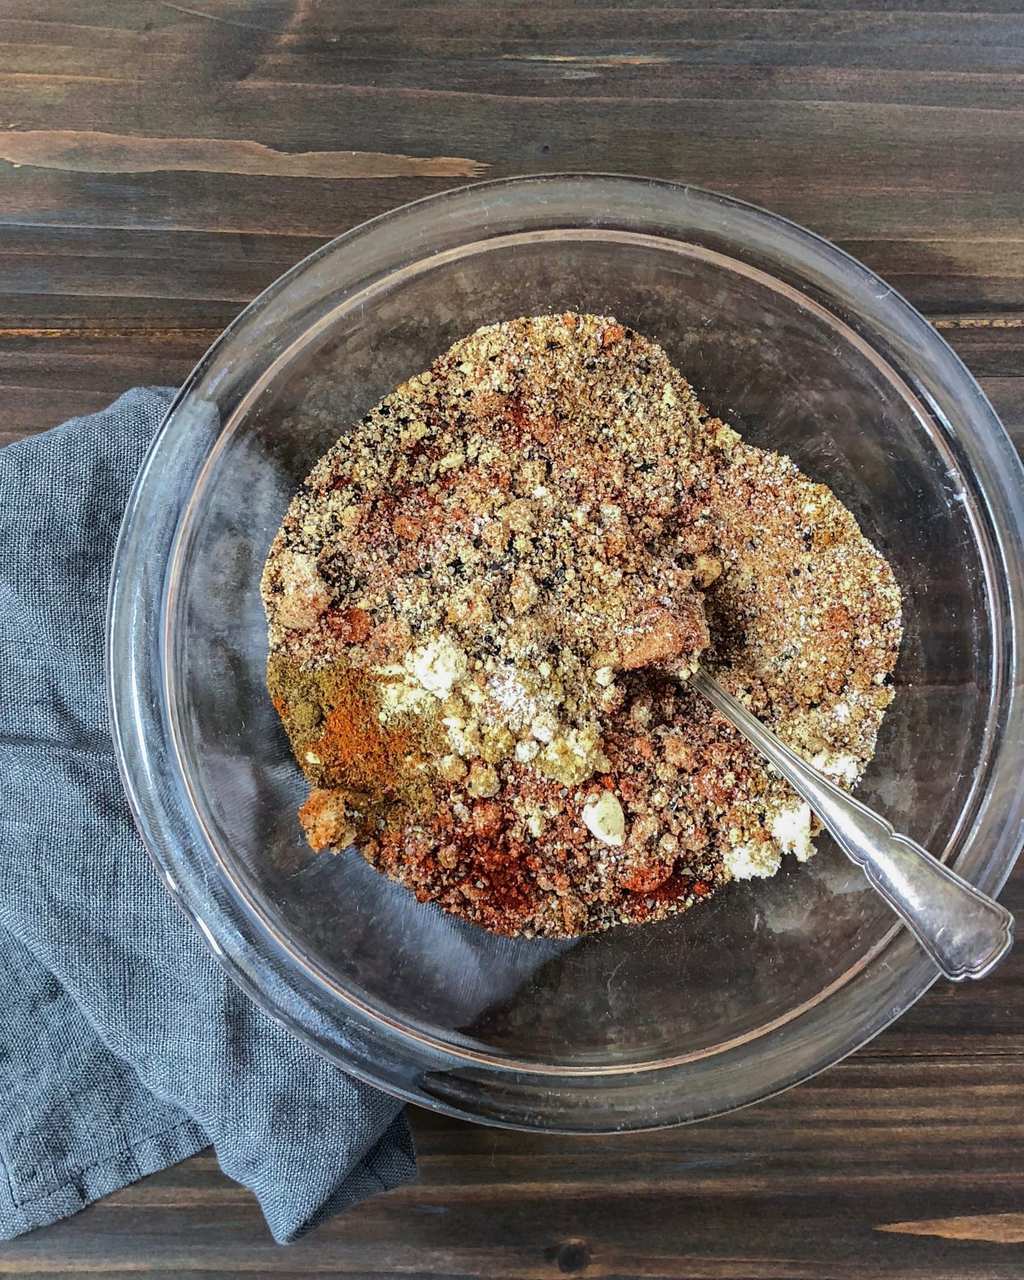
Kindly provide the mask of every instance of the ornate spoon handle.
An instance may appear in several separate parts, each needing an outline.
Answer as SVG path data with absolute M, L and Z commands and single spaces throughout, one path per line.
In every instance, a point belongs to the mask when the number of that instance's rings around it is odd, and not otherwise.
M 1004 955 L 1013 943 L 1014 917 L 994 900 L 981 893 L 908 837 L 895 833 L 891 823 L 845 792 L 791 750 L 701 668 L 687 682 L 708 699 L 767 759 L 809 805 L 849 858 L 862 868 L 869 882 L 897 913 L 944 975 L 954 981 L 985 976 Z

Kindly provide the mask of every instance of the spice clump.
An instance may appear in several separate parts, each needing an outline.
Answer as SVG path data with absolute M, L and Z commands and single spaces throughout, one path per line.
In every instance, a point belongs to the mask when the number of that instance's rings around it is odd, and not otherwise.
M 752 447 L 706 410 L 660 348 L 608 317 L 568 314 L 519 319 L 480 329 L 382 400 L 319 461 L 293 502 L 269 553 L 262 584 L 270 638 L 269 689 L 312 790 L 299 815 L 313 849 L 357 846 L 370 863 L 426 900 L 502 934 L 566 936 L 667 916 L 709 896 L 729 879 L 773 873 L 785 852 L 810 856 L 812 814 L 722 719 L 680 682 L 700 661 L 790 743 L 847 786 L 854 783 L 873 751 L 900 639 L 900 595 L 891 571 L 828 489 L 805 478 L 787 458 Z

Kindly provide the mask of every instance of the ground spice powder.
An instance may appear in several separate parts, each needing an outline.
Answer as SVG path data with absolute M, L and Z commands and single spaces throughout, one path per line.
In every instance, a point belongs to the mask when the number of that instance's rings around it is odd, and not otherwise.
M 506 321 L 469 335 L 381 401 L 318 462 L 289 509 L 269 555 L 261 587 L 269 621 L 271 693 L 312 790 L 300 816 L 313 848 L 357 846 L 368 862 L 424 900 L 502 934 L 565 936 L 663 918 L 712 895 L 732 878 L 773 874 L 785 853 L 809 857 L 815 828 L 810 812 L 740 736 L 682 681 L 698 659 L 786 741 L 843 785 L 853 785 L 873 753 L 900 641 L 900 593 L 889 566 L 830 491 L 802 474 L 788 458 L 752 446 L 707 410 L 661 349 L 611 317 L 565 314 Z
M 400 716 L 385 723 L 381 717 L 382 699 L 378 682 L 364 672 L 335 663 L 310 672 L 283 655 L 272 655 L 268 664 L 268 685 L 275 708 L 287 730 L 294 754 L 316 794 L 306 817 L 322 821 L 329 807 L 347 815 L 379 808 L 387 801 L 392 821 L 404 824 L 423 812 L 432 800 L 426 763 L 438 754 L 441 738 L 437 715 Z M 329 802 L 326 792 L 338 793 Z

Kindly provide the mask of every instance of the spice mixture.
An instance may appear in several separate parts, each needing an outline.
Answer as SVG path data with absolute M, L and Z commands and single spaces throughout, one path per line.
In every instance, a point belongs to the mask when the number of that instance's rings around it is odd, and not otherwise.
M 900 641 L 900 593 L 889 567 L 828 488 L 803 476 L 788 458 L 753 447 L 705 409 L 659 347 L 608 317 L 568 314 L 519 319 L 478 330 L 386 397 L 321 459 L 294 500 L 270 551 L 262 583 L 270 635 L 269 689 L 312 790 L 299 815 L 311 847 L 342 849 L 355 842 L 370 863 L 426 901 L 503 934 L 565 936 L 665 917 L 709 896 L 731 879 L 774 874 L 785 852 L 806 860 L 816 828 L 810 811 L 726 721 L 684 683 L 699 660 L 792 746 L 843 785 L 853 786 L 872 754 Z

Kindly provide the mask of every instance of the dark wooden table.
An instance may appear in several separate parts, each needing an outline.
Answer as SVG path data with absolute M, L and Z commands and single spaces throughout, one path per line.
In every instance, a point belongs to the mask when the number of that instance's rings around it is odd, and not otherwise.
M 217 333 L 254 294 L 327 237 L 390 207 L 475 177 L 557 169 L 621 170 L 684 179 L 768 205 L 835 240 L 885 276 L 933 320 L 973 369 L 1016 438 L 1024 442 L 1024 6 L 1014 0 L 862 0 L 738 0 L 705 8 L 624 0 L 414 3 L 397 0 L 1 0 L 0 30 L 0 441 L 12 440 L 105 404 L 129 384 L 178 382 Z M 251 1195 L 222 1177 L 208 1154 L 145 1180 L 67 1222 L 0 1247 L 0 1275 L 66 1274 L 483 1277 L 584 1276 L 722 1278 L 857 1277 L 1018 1280 L 1024 1272 L 1024 948 L 990 979 L 978 987 L 941 986 L 866 1050 L 813 1082 L 756 1108 L 690 1129 L 603 1140 L 524 1136 L 414 1114 L 422 1174 L 419 1185 L 370 1201 L 287 1251 L 272 1245 Z M 1005 893 L 1010 906 L 1024 908 L 1024 874 Z

